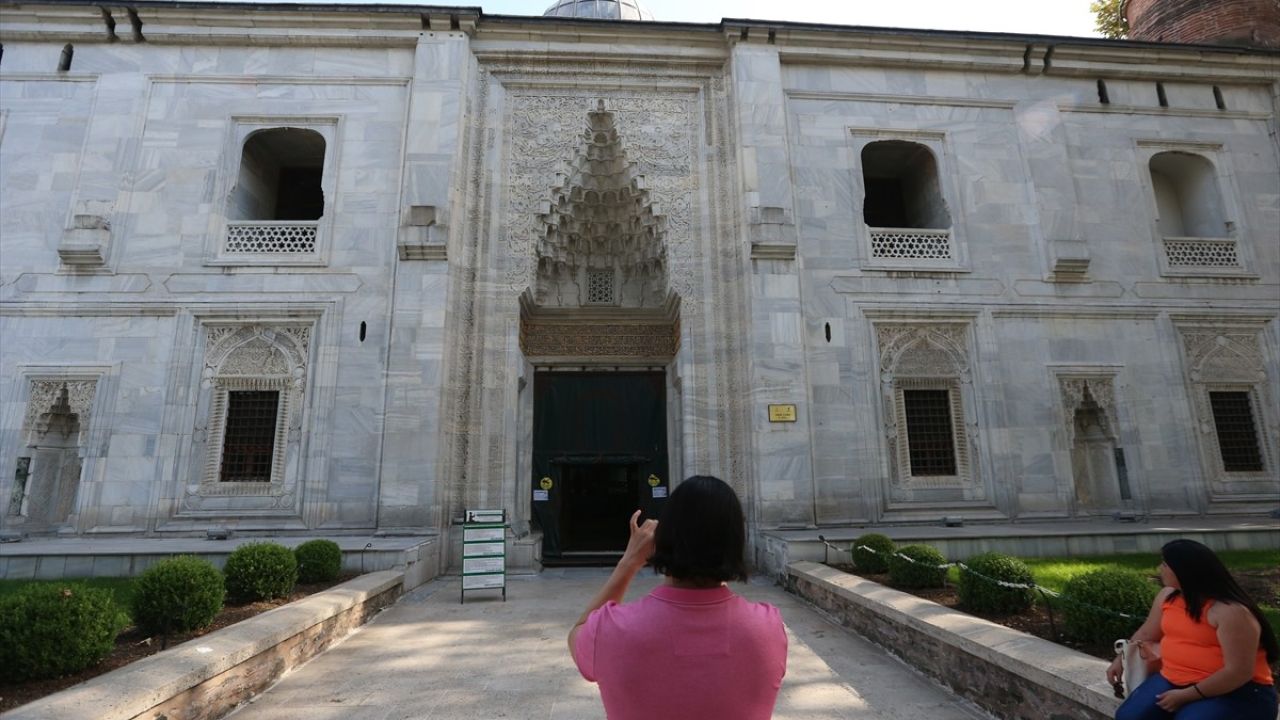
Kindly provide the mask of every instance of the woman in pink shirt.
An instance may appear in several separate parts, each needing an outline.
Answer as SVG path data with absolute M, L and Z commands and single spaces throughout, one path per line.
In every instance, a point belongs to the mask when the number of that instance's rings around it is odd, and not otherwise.
M 764 720 L 770 718 L 785 670 L 787 641 L 780 614 L 772 604 L 748 602 L 726 587 L 727 580 L 746 581 L 744 512 L 735 493 L 726 483 L 712 476 L 694 476 L 681 483 L 670 496 L 659 522 L 651 519 L 637 525 L 639 510 L 632 517 L 629 543 L 621 561 L 569 633 L 569 648 L 584 679 L 598 683 L 609 720 Z M 632 579 L 648 561 L 666 577 L 665 583 L 634 603 L 620 604 Z

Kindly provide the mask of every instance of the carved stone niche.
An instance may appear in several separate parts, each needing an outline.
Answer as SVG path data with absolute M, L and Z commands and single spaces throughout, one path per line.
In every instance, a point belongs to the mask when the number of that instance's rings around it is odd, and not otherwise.
M 658 308 L 559 308 L 540 307 L 533 302 L 532 293 L 527 291 L 520 296 L 520 343 L 523 353 L 530 362 L 539 363 L 573 362 L 579 364 L 632 364 L 661 365 L 670 362 L 679 350 L 680 343 L 679 296 L 669 293 L 665 302 Z

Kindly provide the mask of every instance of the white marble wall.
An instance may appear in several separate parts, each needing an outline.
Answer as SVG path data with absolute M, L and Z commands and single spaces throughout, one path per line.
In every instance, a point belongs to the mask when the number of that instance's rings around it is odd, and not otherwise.
M 1069 517 L 1075 505 L 1057 372 L 1114 374 L 1120 423 L 1118 445 L 1125 449 L 1134 510 L 1164 514 L 1240 511 L 1249 506 L 1226 497 L 1210 499 L 1197 445 L 1176 323 L 1200 312 L 1227 323 L 1241 319 L 1254 324 L 1267 351 L 1264 386 L 1274 398 L 1280 374 L 1276 349 L 1280 267 L 1280 172 L 1266 82 L 1229 87 L 1228 113 L 1214 109 L 1211 83 L 1180 83 L 1171 108 L 1158 111 L 1153 82 L 1110 81 L 1111 106 L 1099 108 L 1094 79 L 786 63 L 787 48 L 780 48 L 783 82 L 772 99 L 740 94 L 742 116 L 784 103 L 789 142 L 787 162 L 753 172 L 788 176 L 793 184 L 798 260 L 753 263 L 753 381 L 766 402 L 800 402 L 803 422 L 782 426 L 764 421 L 762 396 L 755 417 L 757 445 L 774 450 L 781 434 L 809 453 L 791 464 L 801 472 L 787 472 L 761 454 L 761 486 L 783 482 L 791 486 L 771 497 L 817 497 L 808 515 L 773 503 L 766 521 L 783 526 L 801 520 L 820 525 L 933 518 L 952 513 L 981 518 Z M 920 501 L 918 510 L 888 508 L 890 473 L 872 319 L 887 317 L 926 322 L 959 315 L 972 322 L 977 474 L 990 493 L 987 505 Z M 941 135 L 943 185 L 965 261 L 950 273 L 879 272 L 867 268 L 857 136 L 872 129 L 885 138 Z M 1161 145 L 1207 154 L 1219 169 L 1227 207 L 1248 260 L 1248 277 L 1238 280 L 1184 280 L 1162 276 L 1146 158 Z M 1055 265 L 1063 259 L 1088 261 L 1084 282 L 1053 282 Z M 774 384 L 765 375 L 777 354 L 804 346 Z M 1258 408 L 1266 443 L 1276 443 L 1276 413 Z M 803 333 L 784 340 L 773 335 L 803 317 Z M 760 48 L 750 48 L 752 63 L 762 64 Z
M 146 9 L 144 31 L 165 42 L 102 42 L 101 16 L 89 6 L 0 19 L 0 191 L 0 507 L 7 506 L 31 373 L 84 370 L 101 378 L 73 532 L 198 532 L 212 523 L 249 529 L 420 532 L 446 528 L 463 505 L 511 505 L 518 530 L 527 530 L 528 401 L 520 395 L 519 296 L 528 226 L 510 215 L 558 160 L 572 160 L 573 123 L 603 97 L 618 111 L 626 145 L 649 167 L 682 234 L 671 248 L 673 288 L 682 294 L 682 347 L 671 368 L 671 471 L 721 473 L 743 492 L 758 529 L 928 520 L 958 512 L 985 519 L 1066 517 L 1075 507 L 1057 376 L 1078 372 L 1115 378 L 1118 444 L 1125 449 L 1136 510 L 1170 514 L 1267 509 L 1208 494 L 1195 430 L 1179 324 L 1202 319 L 1256 329 L 1268 397 L 1280 398 L 1280 242 L 1280 151 L 1275 142 L 1276 78 L 1246 61 L 1218 58 L 1214 76 L 1186 57 L 1140 49 L 1060 50 L 1054 67 L 1016 42 L 907 39 L 929 51 L 903 54 L 845 32 L 799 39 L 754 27 L 722 32 L 605 26 L 588 39 L 548 21 L 528 26 L 489 18 L 479 25 L 397 13 L 294 16 L 292 11 L 253 10 L 254 23 L 233 27 L 211 11 L 199 26 L 163 8 Z M 301 455 L 291 467 L 301 493 L 267 512 L 188 500 L 197 475 L 202 322 L 312 323 Z M 961 323 L 966 329 L 967 395 L 974 487 L 967 501 L 890 503 L 891 471 L 874 323 Z M 214 265 L 239 157 L 235 124 L 265 121 L 331 127 L 321 249 L 311 266 Z M 934 148 L 959 259 L 948 271 L 891 271 L 869 268 L 858 150 L 866 141 L 898 138 Z M 1249 272 L 1227 280 L 1163 275 L 1146 160 L 1164 148 L 1200 152 L 1213 160 Z M 796 403 L 796 423 L 769 423 L 767 405 Z M 68 247 L 100 252 L 101 264 L 66 265 Z M 71 72 L 54 71 L 67 37 L 77 44 Z M 1171 107 L 1159 108 L 1150 67 L 1159 68 Z M 1268 443 L 1280 448 L 1274 407 L 1263 410 Z M 1099 77 L 1107 79 L 1110 105 L 1097 102 Z M 547 157 L 512 159 L 527 147 Z M 1215 82 L 1229 109 L 1214 106 Z

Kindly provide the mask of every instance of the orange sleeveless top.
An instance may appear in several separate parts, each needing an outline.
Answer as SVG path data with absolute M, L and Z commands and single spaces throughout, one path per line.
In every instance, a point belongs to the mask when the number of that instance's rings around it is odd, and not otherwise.
M 1162 604 L 1160 655 L 1162 660 L 1160 673 L 1173 685 L 1185 686 L 1202 681 L 1224 666 L 1223 654 L 1215 629 L 1207 621 L 1208 611 L 1214 601 L 1209 599 L 1203 604 L 1200 622 L 1193 621 L 1188 613 L 1184 598 L 1180 594 Z M 1252 682 L 1268 685 L 1274 683 L 1265 656 L 1265 652 L 1261 647 L 1257 650 Z

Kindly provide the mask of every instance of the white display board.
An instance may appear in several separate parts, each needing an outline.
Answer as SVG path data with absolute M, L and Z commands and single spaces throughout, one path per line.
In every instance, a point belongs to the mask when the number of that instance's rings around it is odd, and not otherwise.
M 465 593 L 470 590 L 501 589 L 504 602 L 506 598 L 505 567 L 505 541 L 506 519 L 505 510 L 467 510 L 464 516 L 462 556 L 463 560 L 461 592 L 460 602 L 465 602 Z

